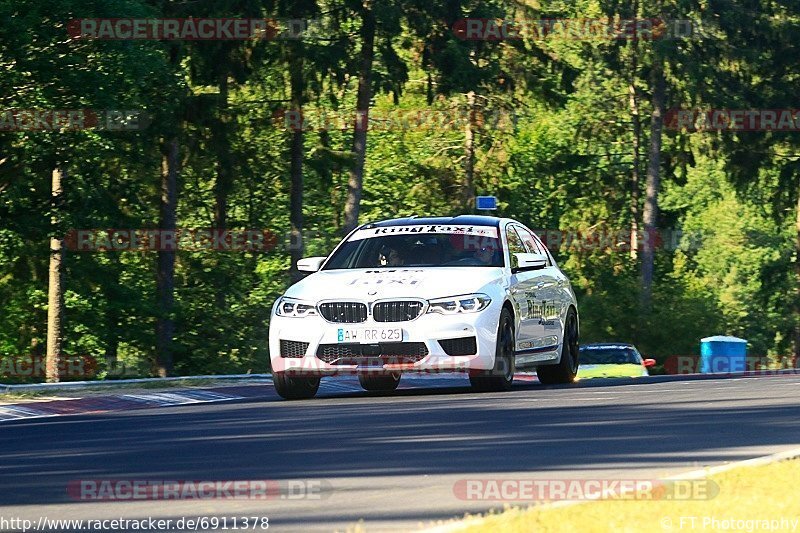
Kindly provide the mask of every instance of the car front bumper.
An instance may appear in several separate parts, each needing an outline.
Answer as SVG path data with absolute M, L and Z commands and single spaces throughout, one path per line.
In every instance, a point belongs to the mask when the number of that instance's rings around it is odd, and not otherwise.
M 370 316 L 365 322 L 355 324 L 331 323 L 318 315 L 298 318 L 273 315 L 270 324 L 269 343 L 272 371 L 300 375 L 328 375 L 367 372 L 419 372 L 423 373 L 456 372 L 491 369 L 494 365 L 498 320 L 502 304 L 493 303 L 481 312 L 450 315 L 426 313 L 411 321 L 395 322 L 374 322 Z M 403 340 L 388 342 L 342 342 L 340 331 L 355 328 L 401 328 Z M 454 350 L 452 341 L 471 338 L 476 339 L 473 350 Z M 337 356 L 325 355 L 332 352 L 337 353 L 341 350 L 354 350 L 358 355 L 347 356 L 331 361 Z M 470 353 L 466 355 L 448 355 L 452 353 Z

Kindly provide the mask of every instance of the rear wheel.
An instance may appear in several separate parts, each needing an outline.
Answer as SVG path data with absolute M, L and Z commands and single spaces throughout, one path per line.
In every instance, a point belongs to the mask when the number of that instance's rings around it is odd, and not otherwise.
M 359 374 L 359 381 L 362 387 L 363 388 L 368 391 L 381 391 L 386 392 L 395 390 L 398 386 L 401 376 L 399 373 L 386 375 L 384 374 L 377 375 L 363 374 Z
M 314 397 L 318 390 L 320 383 L 320 377 L 314 377 L 287 376 L 285 372 L 273 373 L 273 383 L 278 394 L 283 398 L 289 400 L 309 399 Z
M 577 373 L 579 361 L 578 362 L 579 353 L 578 338 L 577 315 L 574 308 L 570 308 L 565 323 L 560 362 L 555 365 L 541 366 L 537 368 L 537 375 L 540 382 L 545 385 L 556 384 L 565 384 L 573 382 Z
M 511 389 L 513 382 L 515 370 L 514 349 L 514 327 L 513 316 L 507 308 L 503 308 L 499 319 L 494 369 L 486 371 L 477 371 L 470 374 L 470 381 L 473 388 L 480 391 L 507 391 Z

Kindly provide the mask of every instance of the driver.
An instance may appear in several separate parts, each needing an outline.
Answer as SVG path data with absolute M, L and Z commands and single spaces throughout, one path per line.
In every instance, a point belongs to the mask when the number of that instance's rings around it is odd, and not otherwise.
M 474 253 L 473 257 L 481 263 L 485 265 L 490 265 L 493 260 L 495 248 L 494 247 L 488 246 L 482 246 Z
M 389 246 L 384 246 L 381 250 L 379 254 L 379 264 L 382 266 L 402 266 L 405 262 L 403 258 L 397 249 Z

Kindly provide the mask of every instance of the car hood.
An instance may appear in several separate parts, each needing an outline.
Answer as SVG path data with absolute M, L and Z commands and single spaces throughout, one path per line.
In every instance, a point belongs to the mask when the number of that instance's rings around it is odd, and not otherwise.
M 642 365 L 632 364 L 581 364 L 578 370 L 577 377 L 584 379 L 602 377 L 638 377 L 648 375 Z
M 314 301 L 332 299 L 349 299 L 371 301 L 379 299 L 408 297 L 430 299 L 471 293 L 489 289 L 486 285 L 501 284 L 503 279 L 503 269 L 499 267 L 451 267 L 417 268 L 404 268 L 331 270 L 314 273 L 289 288 L 285 296 Z

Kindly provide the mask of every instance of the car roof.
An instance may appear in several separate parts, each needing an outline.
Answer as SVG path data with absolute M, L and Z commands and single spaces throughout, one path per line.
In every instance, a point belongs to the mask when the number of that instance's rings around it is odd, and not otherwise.
M 368 223 L 362 226 L 364 228 L 409 225 L 450 224 L 463 224 L 477 226 L 492 226 L 499 227 L 502 221 L 507 219 L 496 217 L 476 215 L 460 215 L 453 217 L 419 217 L 413 216 L 409 217 L 392 219 Z

